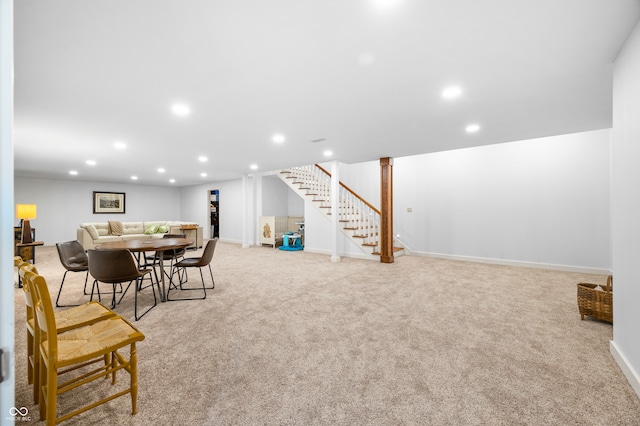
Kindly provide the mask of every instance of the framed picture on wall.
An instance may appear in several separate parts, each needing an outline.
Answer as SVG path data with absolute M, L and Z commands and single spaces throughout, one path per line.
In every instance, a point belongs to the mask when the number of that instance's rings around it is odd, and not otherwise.
M 125 214 L 125 193 L 113 192 L 105 192 L 93 191 L 93 213 L 96 214 L 108 213 Z

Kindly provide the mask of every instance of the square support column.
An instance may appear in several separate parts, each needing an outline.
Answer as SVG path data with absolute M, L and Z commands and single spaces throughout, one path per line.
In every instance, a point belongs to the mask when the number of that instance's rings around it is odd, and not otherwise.
M 393 176 L 392 172 L 393 160 L 388 157 L 380 159 L 380 177 L 381 199 L 380 203 L 381 207 L 380 230 L 380 259 L 381 263 L 394 263 L 393 236 Z

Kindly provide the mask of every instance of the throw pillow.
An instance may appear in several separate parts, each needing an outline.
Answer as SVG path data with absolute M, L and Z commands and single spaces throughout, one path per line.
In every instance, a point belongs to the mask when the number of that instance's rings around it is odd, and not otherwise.
M 158 225 L 156 224 L 150 224 L 145 227 L 144 234 L 148 235 L 157 233 L 158 229 Z
M 109 231 L 110 235 L 118 236 L 122 235 L 124 231 L 122 223 L 118 221 L 108 221 L 109 225 Z
M 97 230 L 94 225 L 85 225 L 84 227 L 88 232 L 93 240 L 97 240 L 99 237 L 98 231 Z
M 168 233 L 169 231 L 169 227 L 166 225 L 159 225 L 157 231 L 157 233 Z

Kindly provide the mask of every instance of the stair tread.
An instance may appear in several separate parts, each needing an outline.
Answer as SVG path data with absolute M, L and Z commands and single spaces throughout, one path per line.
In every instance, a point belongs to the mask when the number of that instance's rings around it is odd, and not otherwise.
M 400 251 L 404 250 L 403 249 L 402 247 L 394 247 L 393 249 L 394 253 Z M 372 255 L 379 255 L 382 253 L 378 252 L 373 252 Z

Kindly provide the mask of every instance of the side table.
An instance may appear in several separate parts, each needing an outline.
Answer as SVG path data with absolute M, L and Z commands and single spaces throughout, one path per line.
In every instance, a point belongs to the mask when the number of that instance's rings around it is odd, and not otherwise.
M 187 249 L 198 249 L 202 244 L 201 238 L 198 237 L 201 233 L 198 226 L 187 225 L 180 228 L 184 233 L 188 239 L 192 239 L 194 242 L 193 244 L 187 247 Z
M 26 243 L 21 243 L 17 242 L 15 245 L 15 255 L 21 257 L 25 261 L 30 261 L 35 264 L 35 247 L 44 245 L 43 240 L 38 242 Z M 20 276 L 18 273 L 18 287 L 22 289 L 22 285 Z

